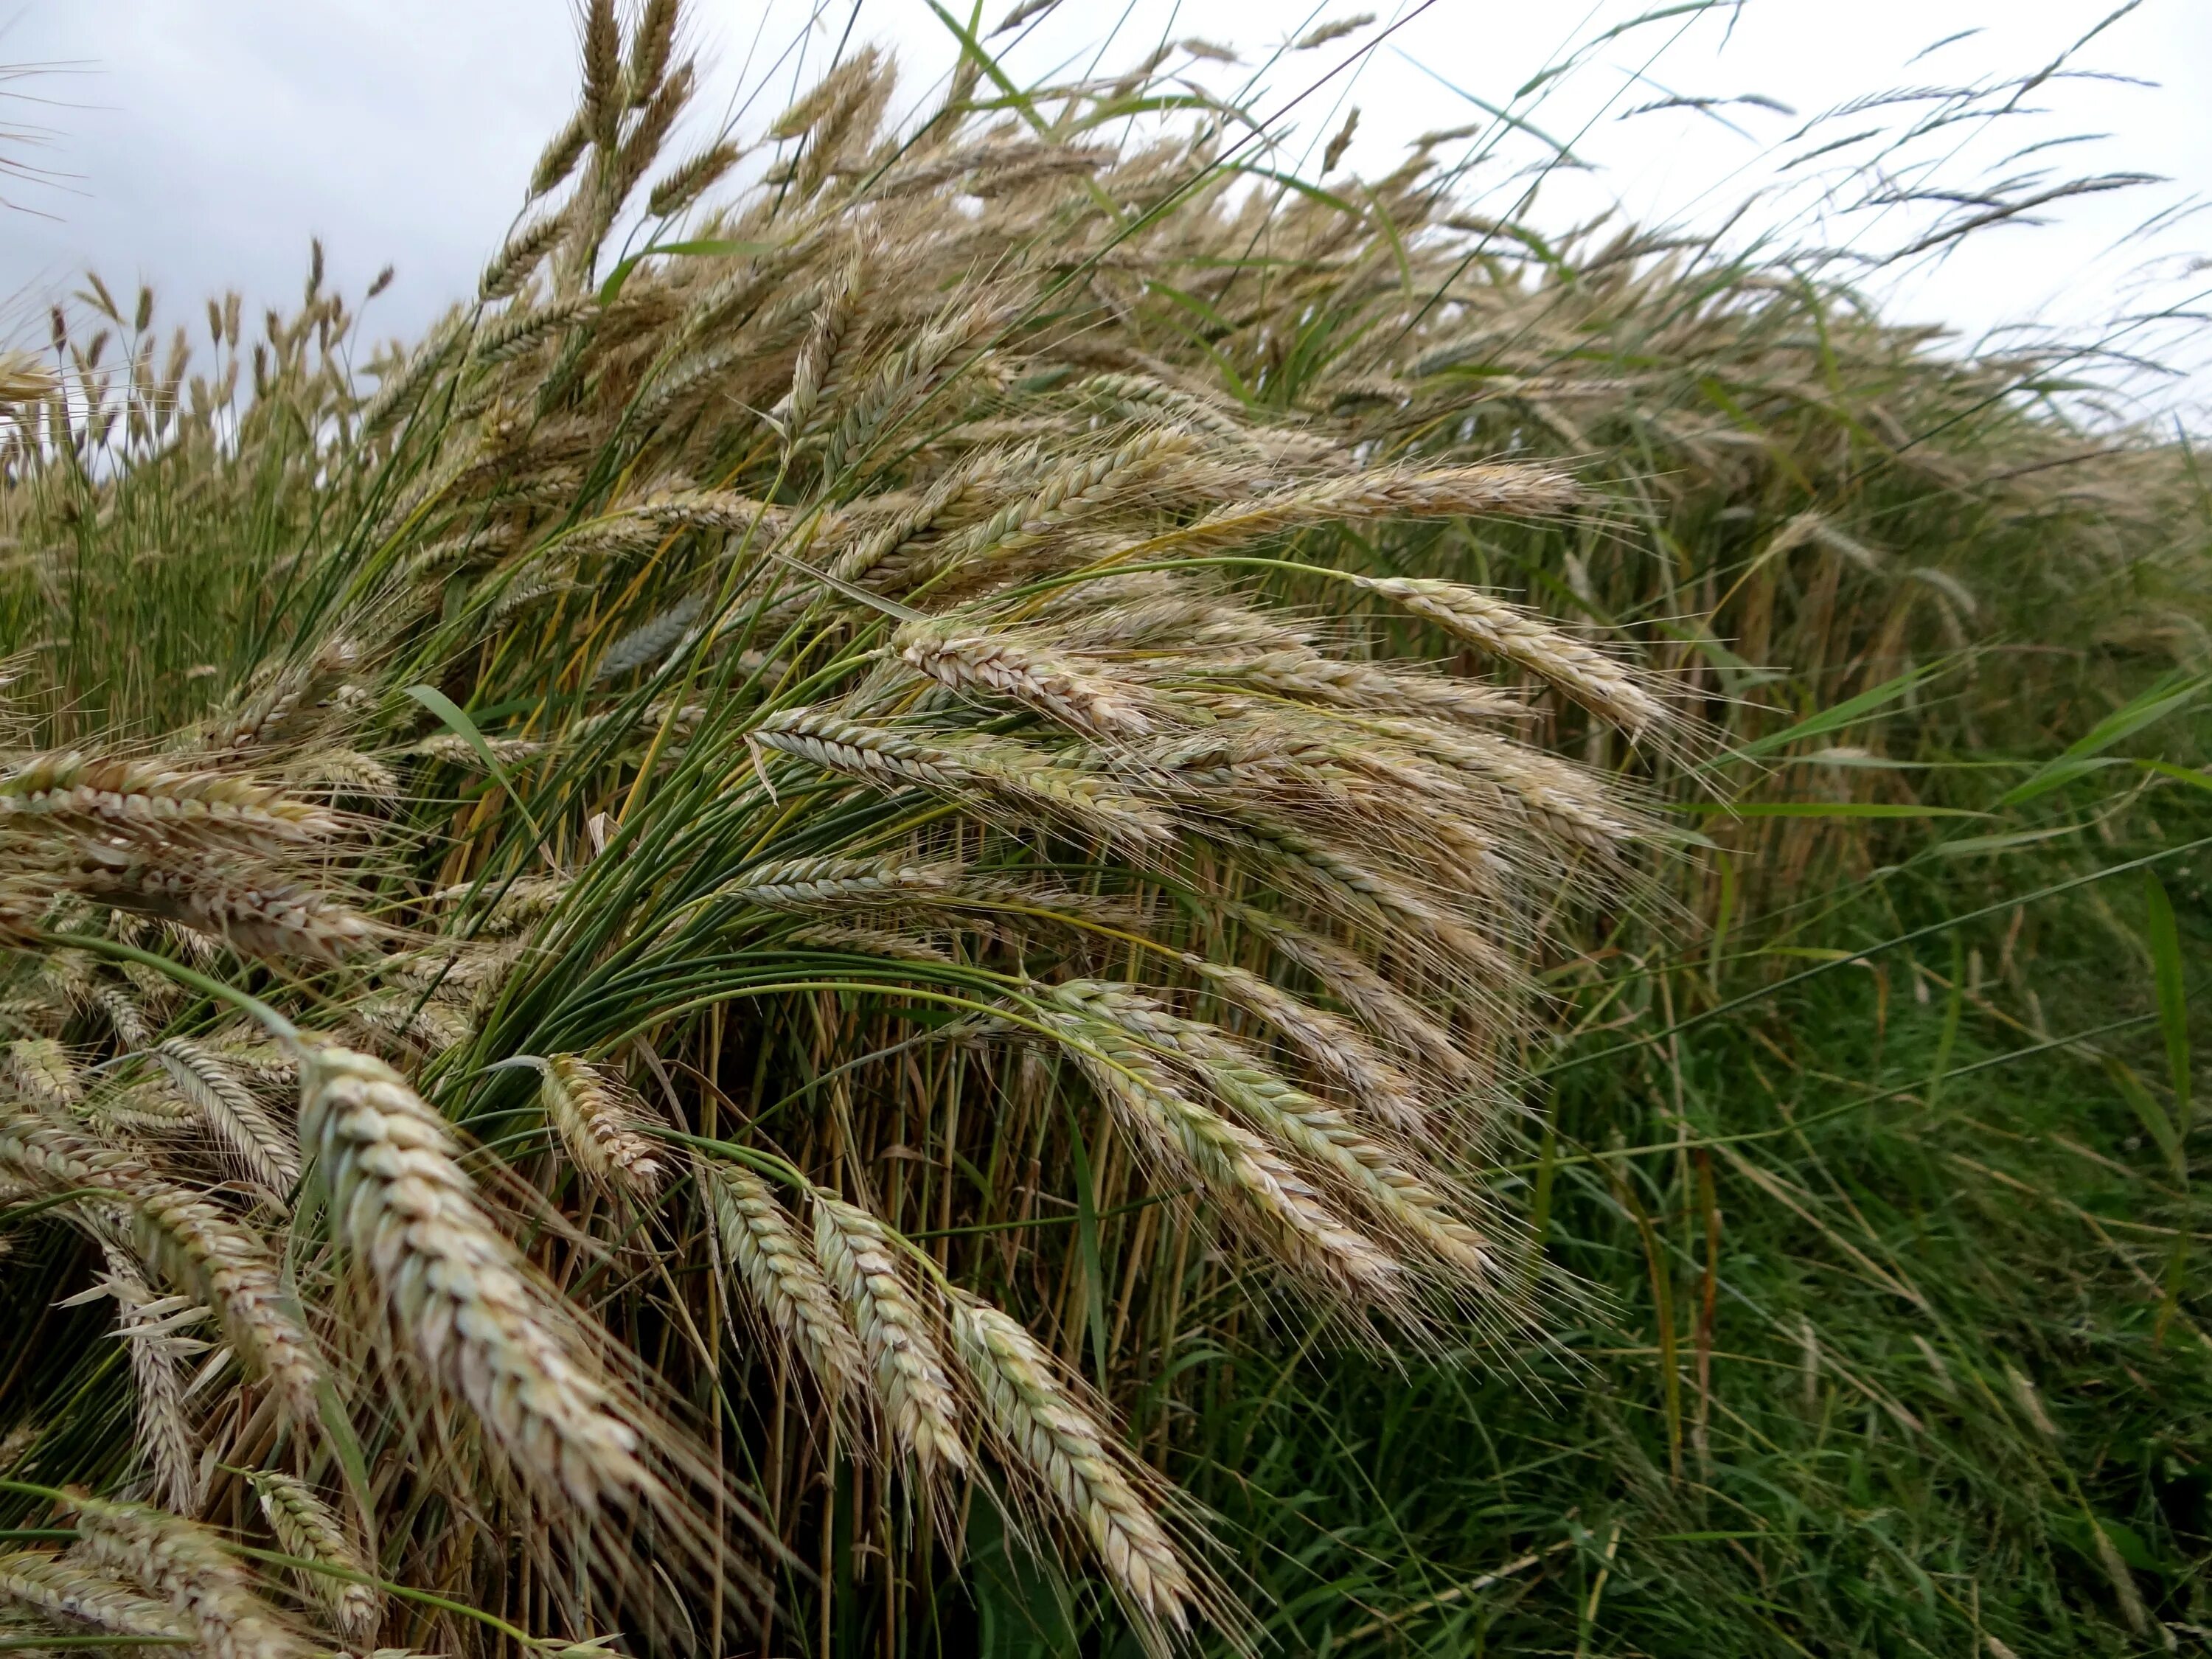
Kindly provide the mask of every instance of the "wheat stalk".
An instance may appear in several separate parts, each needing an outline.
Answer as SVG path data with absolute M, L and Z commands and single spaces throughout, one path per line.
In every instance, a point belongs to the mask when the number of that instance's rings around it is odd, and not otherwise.
M 185 1512 L 198 1508 L 200 1491 L 198 1437 L 186 1413 L 176 1359 L 202 1346 L 172 1336 L 167 1328 L 173 1318 L 198 1316 L 203 1310 L 156 1299 L 131 1259 L 114 1239 L 100 1236 L 106 1270 L 103 1289 L 117 1303 L 120 1334 L 130 1353 L 137 1397 L 139 1437 L 153 1476 L 155 1495 L 172 1508 Z
M 956 872 L 945 866 L 911 862 L 902 859 L 866 860 L 829 856 L 774 861 L 749 868 L 739 878 L 720 890 L 725 896 L 763 907 L 806 908 L 892 902 L 905 895 L 937 896 L 951 890 Z
M 1383 1146 L 1329 1106 L 1275 1074 L 1218 1029 L 1176 1016 L 1155 1000 L 1127 987 L 1076 986 L 1073 992 L 1095 1006 L 1109 1008 L 1115 1022 L 1155 1047 L 1182 1057 L 1189 1073 L 1213 1095 L 1264 1134 L 1325 1170 L 1395 1231 L 1481 1285 L 1495 1272 L 1496 1262 L 1486 1242 L 1409 1167 L 1409 1155 Z
M 1485 464 L 1431 470 L 1382 468 L 1289 487 L 1272 494 L 1225 504 L 1185 526 L 1132 546 L 1129 556 L 1169 549 L 1182 556 L 1197 555 L 1324 523 L 1386 519 L 1480 515 L 1549 516 L 1565 512 L 1583 500 L 1583 492 L 1571 478 L 1546 468 L 1514 464 Z
M 7 1053 L 8 1079 L 28 1098 L 43 1106 L 67 1110 L 79 1105 L 83 1097 L 82 1084 L 68 1051 L 54 1038 L 43 1036 L 15 1039 L 9 1042 Z
M 1363 711 L 1419 716 L 1440 716 L 1459 721 L 1497 720 L 1526 714 L 1526 706 L 1493 687 L 1438 675 L 1386 669 L 1374 664 L 1333 658 L 1308 648 L 1271 651 L 1213 670 L 1195 656 L 1193 665 L 1199 671 L 1282 696 Z
M 1030 707 L 1089 737 L 1142 736 L 1153 729 L 1139 689 L 1103 675 L 1081 671 L 1057 654 L 947 617 L 907 623 L 894 636 L 891 646 L 909 665 L 954 690 L 987 690 Z
M 53 375 L 27 353 L 11 350 L 0 354 L 0 406 L 12 407 L 37 403 L 54 393 L 58 384 Z
M 72 752 L 37 757 L 0 775 L 0 819 L 48 824 L 58 829 L 130 837 L 162 846 L 182 841 L 266 852 L 336 836 L 343 826 L 327 811 L 225 773 L 178 771 L 141 762 L 92 758 Z
M 81 846 L 82 860 L 66 878 L 70 890 L 112 907 L 181 924 L 221 940 L 244 955 L 325 964 L 338 963 L 364 952 L 383 936 L 380 928 L 317 890 L 290 880 L 252 874 L 234 862 L 169 851 L 142 857 L 111 847 Z
M 1173 826 L 1156 809 L 1094 777 L 1063 766 L 1041 755 L 1004 743 L 956 746 L 859 723 L 822 711 L 802 708 L 780 711 L 766 719 L 751 734 L 757 744 L 877 784 L 914 783 L 950 793 L 996 795 L 1044 809 L 1125 845 L 1148 847 L 1174 840 Z
M 1352 1022 L 1299 1000 L 1274 983 L 1243 968 L 1186 953 L 1183 962 L 1227 1000 L 1244 1008 L 1275 1029 L 1320 1071 L 1348 1092 L 1362 1107 L 1396 1130 L 1418 1133 L 1428 1117 L 1419 1087 L 1407 1073 L 1376 1048 Z

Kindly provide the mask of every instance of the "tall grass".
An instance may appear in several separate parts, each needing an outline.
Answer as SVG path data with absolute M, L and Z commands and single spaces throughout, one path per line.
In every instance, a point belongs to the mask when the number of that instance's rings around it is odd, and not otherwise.
M 7 1490 L 20 1534 L 0 1583 L 32 1636 L 104 1632 L 238 1651 L 576 1646 L 829 1651 L 1328 1644 L 1766 1650 L 2142 1641 L 2194 1618 L 2195 1519 L 2084 1454 L 2058 1379 L 2197 1398 L 2185 1042 L 2194 749 L 2151 763 L 2202 686 L 2203 514 L 2188 453 L 2069 423 L 2042 359 L 1958 361 L 1801 270 L 1473 218 L 1423 155 L 1370 185 L 1253 190 L 1231 127 L 1102 142 L 1162 95 L 1146 77 L 1021 94 L 973 42 L 943 105 L 891 127 L 889 66 L 855 54 L 767 128 L 767 164 L 727 196 L 738 143 L 662 156 L 692 83 L 671 3 L 623 19 L 587 10 L 582 94 L 474 297 L 359 384 L 356 315 L 313 271 L 300 310 L 250 338 L 235 300 L 162 347 L 150 294 L 54 320 L 55 384 L 13 386 L 0 633 L 19 660 L 3 806 L 9 990 Z M 2112 883 L 2027 891 L 2148 859 L 2150 921 L 2131 933 Z M 2059 1342 L 2044 1263 L 2062 1249 L 2087 1322 Z M 1963 1104 L 1996 1077 L 2014 1122 Z M 2103 1115 L 2063 1123 L 2083 1075 Z

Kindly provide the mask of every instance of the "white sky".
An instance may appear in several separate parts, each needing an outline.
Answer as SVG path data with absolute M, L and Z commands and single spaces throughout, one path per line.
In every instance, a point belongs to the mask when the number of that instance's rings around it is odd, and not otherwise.
M 577 49 L 570 0 L 0 0 L 0 61 L 46 67 L 12 83 L 0 121 L 40 130 L 25 159 L 49 173 L 0 188 L 19 211 L 0 220 L 0 334 L 41 339 L 45 305 L 94 266 L 114 285 L 152 281 L 171 319 L 197 317 L 204 295 L 237 285 L 254 301 L 296 295 L 311 234 L 325 238 L 335 279 L 356 295 L 386 261 L 400 274 L 374 313 L 379 332 L 407 334 L 465 291 L 519 206 L 534 155 L 573 105 Z M 1027 34 L 994 41 L 1025 82 L 1073 65 L 1118 69 L 1163 41 L 1195 35 L 1237 47 L 1264 76 L 1255 105 L 1298 129 L 1274 163 L 1310 173 L 1348 104 L 1363 112 L 1347 166 L 1380 173 L 1414 133 L 1488 119 L 1469 94 L 1570 145 L 1595 171 L 1547 177 L 1536 213 L 1560 228 L 1614 202 L 1639 219 L 1710 227 L 1775 174 L 1777 147 L 1811 117 L 1855 96 L 1900 86 L 1993 81 L 2036 70 L 2106 16 L 2115 0 L 1761 0 L 1599 38 L 1657 0 L 1066 0 Z M 2022 158 L 2000 172 L 2155 173 L 2170 182 L 2056 203 L 2042 228 L 2008 228 L 1976 239 L 1948 260 L 1882 278 L 1898 314 L 1949 324 L 1971 337 L 2029 320 L 2152 350 L 2193 373 L 2146 392 L 2147 407 L 2212 410 L 2212 329 L 2109 330 L 2112 316 L 2185 301 L 2212 284 L 2188 257 L 2212 246 L 2212 220 L 2186 211 L 2212 185 L 2212 0 L 2143 0 L 2085 49 L 2076 67 L 2157 83 L 2060 78 L 2023 100 L 2033 110 L 1990 131 L 1966 125 L 1930 133 L 1914 154 L 1942 161 L 1936 179 L 1968 184 L 2022 145 L 2081 133 L 2106 137 Z M 851 0 L 691 0 L 687 37 L 708 75 L 697 112 L 702 130 L 751 93 L 739 133 L 753 135 L 829 60 L 855 9 Z M 924 0 L 860 0 L 851 37 L 892 45 L 917 102 L 954 59 L 953 42 Z M 1826 223 L 1825 235 L 1869 248 L 1900 246 L 1928 213 L 1904 209 Z M 1515 173 L 1541 154 L 1534 139 L 1510 133 L 1474 179 L 1502 206 L 1527 186 Z M 1319 21 L 1370 8 L 1382 21 L 1348 40 L 1263 65 L 1273 49 Z M 1754 92 L 1791 106 L 1797 117 L 1753 106 L 1630 114 L 1665 97 L 1729 97 Z M 1745 224 L 1803 225 L 1814 168 L 1798 168 L 1796 192 L 1756 210 Z M 1541 94 L 1516 94 L 1578 41 L 1585 60 Z M 1235 90 L 1254 70 L 1199 66 L 1216 91 Z M 2177 211 L 2148 236 L 2126 239 L 2161 209 Z M 1922 48 L 1966 29 L 1980 31 L 1914 62 Z M 988 27 L 1013 1 L 984 0 Z

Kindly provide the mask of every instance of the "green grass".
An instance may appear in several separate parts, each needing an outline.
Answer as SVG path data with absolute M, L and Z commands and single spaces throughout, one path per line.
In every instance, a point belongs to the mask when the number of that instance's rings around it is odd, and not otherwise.
M 1957 1653 L 1988 1632 L 2020 1654 L 2154 1651 L 2155 1634 L 2133 1630 L 2090 1525 L 2103 1525 L 2155 1619 L 2202 1622 L 2212 1467 L 2200 1236 L 2170 1316 L 2160 1295 L 2173 1230 L 2204 1221 L 2096 1055 L 2122 1056 L 2147 1078 L 2163 1069 L 2148 959 L 2112 926 L 2141 922 L 2143 894 L 2125 878 L 2035 906 L 2008 949 L 2002 920 L 1961 929 L 1963 961 L 1986 978 L 1952 1018 L 1954 963 L 1941 938 L 1778 994 L 1744 1017 L 1560 1080 L 1551 1249 L 1610 1303 L 1527 1382 L 1310 1363 L 1224 1392 L 1206 1441 L 1221 1474 L 1199 1489 L 1255 1532 L 1255 1559 L 1284 1601 L 1278 1628 L 1293 1650 L 1355 1652 Z M 1976 897 L 1991 884 L 1921 881 L 1851 907 L 1825 937 L 1853 946 Z M 2212 938 L 2203 851 L 2162 866 L 2196 961 Z M 2029 990 L 2059 1036 L 2134 1021 L 2088 1043 L 2038 1051 Z M 1472 1595 L 1469 1582 L 1534 1553 L 1538 1563 Z M 1717 1263 L 1710 1326 L 1701 1310 L 1708 1261 Z
M 2119 1061 L 2156 1090 L 2166 1070 L 2142 876 L 2130 872 L 2039 900 L 2034 889 L 2099 866 L 2046 857 L 1899 872 L 1850 897 L 1817 933 L 1829 949 L 1862 949 L 2016 895 L 2022 908 L 1881 951 L 1615 1061 L 1576 1067 L 1571 1046 L 1519 1171 L 1550 1188 L 1547 1249 L 1591 1293 L 1553 1353 L 1513 1376 L 1487 1366 L 1387 1365 L 1317 1352 L 1294 1331 L 1188 1357 L 1204 1380 L 1177 1462 L 1194 1494 L 1216 1508 L 1280 1650 L 1322 1654 L 1955 1654 L 2152 1653 L 2204 1623 L 2212 1534 L 2212 1399 L 2203 1211 L 2108 1069 Z M 988 1652 L 1073 1652 L 1077 1638 L 1032 1583 L 986 1576 Z M 2191 964 L 2212 947 L 2212 848 L 2157 861 Z M 2176 800 L 2099 853 L 2121 864 L 2212 833 L 2212 813 Z M 1717 975 L 1682 969 L 1675 986 L 1751 994 L 1781 965 L 1753 956 Z M 2175 1229 L 2188 1233 L 2168 1302 Z

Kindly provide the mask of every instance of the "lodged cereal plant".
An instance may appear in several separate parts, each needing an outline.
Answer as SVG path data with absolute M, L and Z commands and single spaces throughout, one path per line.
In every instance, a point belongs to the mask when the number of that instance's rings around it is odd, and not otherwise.
M 250 338 L 236 298 L 209 307 L 209 357 L 92 283 L 93 336 L 55 313 L 54 363 L 6 362 L 0 624 L 12 658 L 0 800 L 7 1309 L 0 1483 L 18 1528 L 0 1570 L 11 1639 L 191 1643 L 216 1654 L 854 1650 L 859 1604 L 882 1640 L 960 1645 L 955 1578 L 986 1531 L 1109 1601 L 1148 1650 L 1247 1638 L 1248 1565 L 1173 1484 L 1196 1366 L 1256 1338 L 1516 1371 L 1579 1294 L 1545 1263 L 1502 1179 L 1533 1043 L 1592 963 L 1584 933 L 1712 909 L 1703 868 L 1667 857 L 1662 801 L 1704 799 L 1723 740 L 1771 754 L 1809 705 L 1918 684 L 1930 660 L 2007 625 L 1996 574 L 2033 538 L 2083 595 L 2083 628 L 2187 630 L 2136 538 L 2181 485 L 2141 457 L 2106 455 L 2087 491 L 2065 425 L 2023 410 L 2037 360 L 1945 362 L 1811 281 L 1684 261 L 1637 237 L 1559 248 L 1466 209 L 1432 143 L 1358 191 L 1255 190 L 1233 123 L 1111 143 L 1119 118 L 1162 106 L 1160 69 L 1022 94 L 975 42 L 943 105 L 894 125 L 890 65 L 852 54 L 753 141 L 663 155 L 694 84 L 672 3 L 586 11 L 581 95 L 471 300 L 358 380 L 361 317 L 313 270 L 301 309 Z M 1787 886 L 1866 848 L 1819 822 L 1749 818 L 1717 837 Z M 1957 563 L 1901 566 L 1881 542 L 1954 544 Z M 2004 696 L 1923 712 L 1939 738 Z
M 319 285 L 243 360 L 237 306 L 210 311 L 221 382 L 155 359 L 144 301 L 116 396 L 78 346 L 75 388 L 19 400 L 7 458 L 15 522 L 106 531 L 137 514 L 191 538 L 144 563 L 200 600 L 126 668 L 88 640 L 28 641 L 1 801 L 12 1042 L 0 1161 L 13 1218 L 41 1223 L 9 1273 L 24 1315 L 88 1279 L 122 1340 L 37 1361 L 6 1488 L 64 1524 L 7 1558 L 0 1586 L 27 1617 L 240 1654 L 594 1643 L 723 1652 L 831 1612 L 845 1581 L 957 1559 L 979 1502 L 1030 1548 L 1095 1577 L 1155 1649 L 1238 1613 L 1235 1577 L 1158 1472 L 1164 1439 L 1132 1439 L 1112 1399 L 1173 1388 L 1177 1334 L 1252 1316 L 1312 1322 L 1375 1349 L 1540 1344 L 1545 1278 L 1482 1180 L 1533 1010 L 1531 975 L 1565 908 L 1618 890 L 1650 826 L 1637 795 L 1532 737 L 1533 695 L 1555 695 L 1636 744 L 1681 741 L 1664 689 L 1601 641 L 1477 586 L 1302 562 L 1297 538 L 1316 527 L 1575 515 L 1584 493 L 1565 472 L 1241 404 L 1152 349 L 1127 302 L 1158 262 L 1253 233 L 1204 136 L 1129 152 L 970 112 L 981 61 L 910 131 L 884 128 L 888 64 L 852 57 L 772 125 L 776 159 L 730 206 L 695 207 L 741 156 L 730 141 L 667 167 L 658 153 L 693 84 L 659 0 L 626 33 L 605 0 L 586 18 L 582 97 L 478 292 L 358 398 L 343 366 L 353 319 Z M 1370 616 L 1414 617 L 1457 642 L 1473 673 L 1378 650 Z M 641 191 L 672 251 L 611 257 L 604 244 Z M 1284 603 L 1282 579 L 1328 583 L 1326 605 Z M 1119 1277 L 1100 1270 L 1107 1221 L 1124 1228 Z

